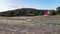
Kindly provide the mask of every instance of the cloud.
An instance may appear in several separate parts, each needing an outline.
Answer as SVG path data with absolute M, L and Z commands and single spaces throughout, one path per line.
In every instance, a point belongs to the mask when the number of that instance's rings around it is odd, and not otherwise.
M 24 1 L 20 1 L 16 0 L 18 1 L 14 0 L 0 0 L 0 11 L 12 10 L 18 8 L 38 8 L 41 7 L 36 4 Z
M 0 0 L 0 13 L 1 11 L 12 10 L 14 8 L 9 7 L 10 5 L 11 3 L 12 5 L 11 1 L 13 0 Z M 10 3 L 9 4 L 9 2 L 10 2 Z
M 12 10 L 17 8 L 36 8 L 36 9 L 52 9 L 52 8 L 55 8 L 57 4 L 59 5 L 60 2 L 56 4 L 57 1 L 55 0 L 55 2 L 53 2 L 52 0 L 49 0 L 49 1 L 46 0 L 45 2 L 44 0 L 38 0 L 38 1 L 37 0 L 0 0 L 0 11 Z M 52 1 L 52 2 L 49 2 L 49 1 Z M 54 3 L 54 5 L 53 4 Z M 52 2 L 53 2 L 53 3 Z

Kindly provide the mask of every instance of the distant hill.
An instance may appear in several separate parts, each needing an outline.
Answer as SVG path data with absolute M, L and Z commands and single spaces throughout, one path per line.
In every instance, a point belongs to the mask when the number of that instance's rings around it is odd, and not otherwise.
M 15 16 L 32 16 L 43 15 L 45 10 L 41 10 L 30 8 L 21 8 L 23 9 L 18 9 L 6 11 L 4 12 L 0 12 L 0 16 L 10 16 L 8 17 L 12 16 L 10 17 Z M 54 13 L 54 12 L 53 11 L 53 13 Z M 52 13 L 51 12 L 51 14 L 52 14 Z

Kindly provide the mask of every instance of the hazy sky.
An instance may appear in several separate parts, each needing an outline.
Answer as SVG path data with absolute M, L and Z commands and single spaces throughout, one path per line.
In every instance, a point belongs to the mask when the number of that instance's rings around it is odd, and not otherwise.
M 30 8 L 43 9 L 56 9 L 56 7 L 60 6 L 60 0 L 0 0 L 0 11 L 10 10 L 18 8 Z

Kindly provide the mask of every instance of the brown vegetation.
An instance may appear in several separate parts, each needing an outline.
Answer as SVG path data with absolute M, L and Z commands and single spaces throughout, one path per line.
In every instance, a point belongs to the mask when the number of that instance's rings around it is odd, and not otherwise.
M 35 24 L 22 22 L 18 24 L 16 23 L 18 23 L 17 21 L 14 25 L 14 23 L 10 24 L 10 22 L 8 23 L 9 22 L 3 23 L 5 22 L 0 22 L 0 34 L 60 34 L 60 25 L 56 25 L 50 24 L 51 25 L 45 24 Z M 30 25 L 29 26 L 29 24 L 30 24 Z M 31 24 L 32 24 L 32 25 L 31 26 Z

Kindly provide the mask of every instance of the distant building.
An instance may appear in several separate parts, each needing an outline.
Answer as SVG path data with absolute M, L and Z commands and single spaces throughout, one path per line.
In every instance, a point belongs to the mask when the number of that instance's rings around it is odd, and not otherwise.
M 49 10 L 45 10 L 44 12 L 44 16 L 49 16 Z

